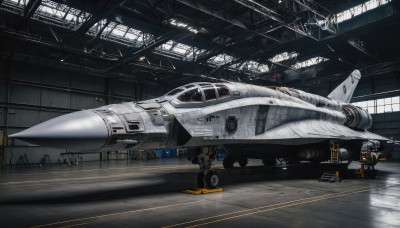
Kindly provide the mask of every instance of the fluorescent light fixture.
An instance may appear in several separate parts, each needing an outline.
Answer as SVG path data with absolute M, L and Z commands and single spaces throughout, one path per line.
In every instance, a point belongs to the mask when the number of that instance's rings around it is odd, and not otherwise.
M 196 28 L 192 26 L 190 26 L 186 23 L 178 21 L 175 19 L 170 19 L 169 22 L 171 25 L 182 28 L 186 28 L 189 31 L 196 34 L 199 32 L 199 29 Z

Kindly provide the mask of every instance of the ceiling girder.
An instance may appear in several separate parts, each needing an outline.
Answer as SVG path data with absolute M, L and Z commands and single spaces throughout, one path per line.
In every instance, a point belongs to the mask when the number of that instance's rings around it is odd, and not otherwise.
M 127 54 L 122 57 L 118 63 L 106 69 L 110 70 L 122 64 L 127 63 L 143 55 L 147 52 L 155 48 L 172 39 L 181 39 L 185 37 L 191 35 L 187 33 L 183 34 L 179 34 L 176 30 L 171 30 L 165 34 L 158 37 L 151 44 L 147 45 L 142 45 L 144 46 L 140 49 L 130 54 Z
M 24 17 L 27 19 L 31 18 L 32 16 L 41 4 L 42 1 L 40 0 L 32 0 L 28 2 L 24 10 Z
M 260 3 L 256 2 L 253 0 L 234 0 L 235 2 L 244 6 L 262 15 L 275 21 L 286 28 L 302 35 L 318 41 L 321 39 L 312 34 L 311 29 L 308 29 L 302 25 L 293 22 L 287 23 L 283 17 L 273 10 L 268 8 Z M 325 24 L 329 25 L 329 28 L 323 28 L 335 36 L 336 32 L 333 27 L 334 22 L 334 18 L 332 13 L 327 16 L 324 16 L 320 13 L 316 11 L 310 2 L 312 0 L 296 0 L 294 1 L 301 5 L 310 12 L 319 17 L 326 22 Z M 317 26 L 322 29 L 322 25 L 317 24 L 316 22 L 309 26 Z
M 196 9 L 202 12 L 220 19 L 224 21 L 229 23 L 246 30 L 249 32 L 254 33 L 258 35 L 269 39 L 274 41 L 278 43 L 282 43 L 283 42 L 274 37 L 255 30 L 253 30 L 246 25 L 236 20 L 229 18 L 221 12 L 217 12 L 202 5 L 195 1 L 185 0 L 175 0 L 177 1 L 192 8 Z
M 360 52 L 365 55 L 375 60 L 378 59 L 375 56 L 370 53 L 363 47 L 362 43 L 363 42 L 358 39 L 353 37 L 354 38 L 348 38 L 347 41 L 348 44 L 353 47 Z
M 126 1 L 127 0 L 110 0 L 98 13 L 94 14 L 79 27 L 72 35 L 67 41 L 68 42 L 72 42 L 81 35 L 86 34 L 84 33 L 88 32 L 91 27 L 102 19 L 108 18 L 106 17 L 111 14 L 119 7 L 123 5 Z
M 244 57 L 238 58 L 236 59 L 221 65 L 215 68 L 209 75 L 210 76 L 212 76 L 217 72 L 225 68 L 238 63 L 242 63 L 252 59 L 255 56 L 263 52 L 260 50 L 250 55 Z

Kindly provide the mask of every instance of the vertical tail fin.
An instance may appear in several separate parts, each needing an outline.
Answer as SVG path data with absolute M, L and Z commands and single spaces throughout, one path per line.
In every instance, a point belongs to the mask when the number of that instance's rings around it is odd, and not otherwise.
M 353 95 L 355 89 L 361 77 L 361 75 L 360 71 L 356 69 L 350 75 L 350 76 L 337 87 L 328 95 L 328 98 L 340 101 L 347 103 L 349 103 Z

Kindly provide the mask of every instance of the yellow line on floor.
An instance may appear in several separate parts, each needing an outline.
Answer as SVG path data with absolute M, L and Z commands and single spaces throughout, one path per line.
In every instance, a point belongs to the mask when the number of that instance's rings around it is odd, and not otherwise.
M 67 228 L 81 226 L 89 224 L 87 223 L 78 223 L 80 224 L 75 224 L 61 227 L 59 228 Z
M 234 212 L 227 213 L 213 216 L 194 220 L 189 221 L 171 225 L 165 226 L 162 228 L 167 228 L 185 225 L 193 223 L 207 220 L 216 218 L 223 217 L 230 215 L 257 210 L 263 209 L 266 208 L 289 204 L 299 202 L 316 199 L 328 197 L 332 197 L 339 194 L 349 193 L 350 194 L 355 191 L 364 190 L 370 190 L 370 187 L 362 187 L 364 188 L 360 188 L 346 191 L 337 193 L 325 194 L 325 195 L 309 197 L 307 198 L 299 199 L 281 203 L 269 205 L 262 206 L 254 208 L 246 209 Z
M 341 196 L 351 195 L 352 194 L 370 191 L 373 190 L 380 189 L 378 188 L 367 188 L 369 189 L 358 190 L 348 191 L 334 194 L 325 196 L 323 197 L 317 198 L 310 200 L 306 200 L 294 203 L 288 203 L 278 206 L 267 209 L 262 210 L 256 209 L 252 209 L 256 211 L 237 215 L 223 218 L 211 221 L 184 227 L 188 228 L 202 226 L 224 221 L 237 218 L 256 214 L 265 212 L 272 211 L 284 208 L 292 207 L 305 204 L 316 202 L 329 199 L 334 198 Z
M 93 216 L 82 218 L 68 220 L 56 222 L 51 223 L 42 225 L 32 226 L 32 228 L 45 227 L 56 225 L 58 225 L 68 223 L 89 220 L 93 219 L 97 219 L 107 217 L 120 215 L 132 213 L 142 212 L 166 208 L 191 204 L 197 203 L 205 200 L 197 200 L 195 201 L 191 201 L 182 203 L 172 204 L 154 207 L 149 208 L 132 210 L 128 211 L 113 213 L 101 215 Z

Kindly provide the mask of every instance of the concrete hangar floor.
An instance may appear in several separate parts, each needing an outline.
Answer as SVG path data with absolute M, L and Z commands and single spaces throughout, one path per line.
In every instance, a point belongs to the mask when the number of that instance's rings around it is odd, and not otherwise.
M 140 227 L 272 227 L 400 227 L 400 174 L 399 163 L 380 163 L 375 167 L 380 171 L 377 179 L 347 179 L 335 183 L 319 182 L 316 172 L 300 166 L 268 168 L 261 166 L 259 160 L 251 160 L 248 167 L 224 170 L 220 161 L 216 161 L 215 169 L 223 174 L 223 192 L 200 195 L 191 195 L 180 192 L 195 185 L 195 177 L 198 171 L 197 167 L 189 163 L 184 159 L 163 159 L 149 162 L 126 162 L 86 163 L 76 166 L 58 166 L 3 170 L 0 176 L 0 227 L 7 227 Z M 355 161 L 350 168 L 359 168 Z

